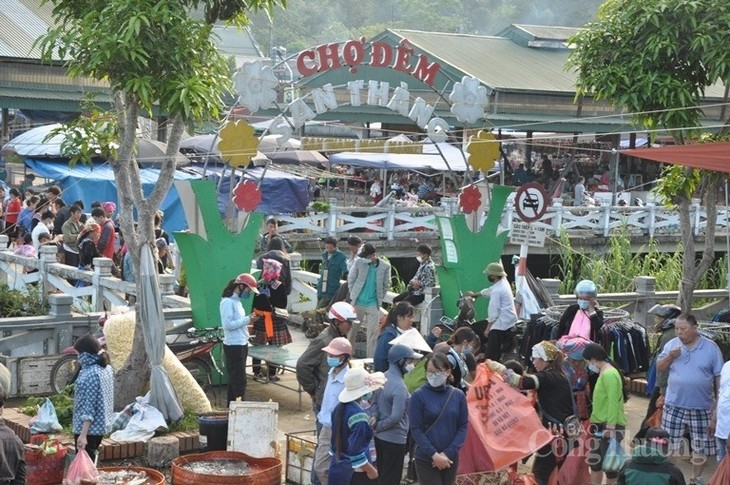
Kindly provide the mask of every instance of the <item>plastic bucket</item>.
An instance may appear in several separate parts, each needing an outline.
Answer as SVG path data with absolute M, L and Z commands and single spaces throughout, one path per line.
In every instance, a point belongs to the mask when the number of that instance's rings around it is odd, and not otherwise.
M 282 483 L 282 461 L 276 458 L 255 458 L 240 452 L 216 451 L 200 454 L 185 455 L 173 460 L 171 465 L 172 485 L 278 485 Z M 244 475 L 217 475 L 201 473 L 197 473 L 185 468 L 184 465 L 196 462 L 208 462 L 218 460 L 226 461 L 244 460 L 249 466 L 250 472 Z
M 141 467 L 102 467 L 98 468 L 99 473 L 104 471 L 111 472 L 125 471 L 138 472 L 142 471 L 145 472 L 148 478 L 147 482 L 143 485 L 166 485 L 166 479 L 163 473 L 157 470 L 149 468 Z
M 212 413 L 200 415 L 198 420 L 199 424 L 199 431 L 201 447 L 205 451 L 226 451 L 227 445 L 229 418 L 228 413 Z

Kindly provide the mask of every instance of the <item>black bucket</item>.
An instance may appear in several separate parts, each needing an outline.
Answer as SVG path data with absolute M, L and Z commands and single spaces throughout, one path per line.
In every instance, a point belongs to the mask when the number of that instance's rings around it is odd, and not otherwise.
M 228 428 L 229 420 L 228 413 L 212 413 L 199 415 L 199 431 L 201 446 L 204 451 L 226 451 L 227 447 Z

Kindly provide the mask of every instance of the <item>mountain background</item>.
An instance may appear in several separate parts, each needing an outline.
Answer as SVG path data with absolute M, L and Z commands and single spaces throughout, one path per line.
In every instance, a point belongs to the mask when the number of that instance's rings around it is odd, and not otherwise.
M 270 21 L 263 12 L 252 16 L 251 30 L 263 54 L 268 55 L 272 47 L 283 46 L 289 55 L 318 44 L 344 41 L 363 36 L 368 38 L 387 29 L 402 29 L 484 35 L 495 35 L 511 24 L 530 24 L 573 27 L 582 26 L 594 19 L 603 0 L 369 0 L 288 0 L 286 9 L 277 8 Z

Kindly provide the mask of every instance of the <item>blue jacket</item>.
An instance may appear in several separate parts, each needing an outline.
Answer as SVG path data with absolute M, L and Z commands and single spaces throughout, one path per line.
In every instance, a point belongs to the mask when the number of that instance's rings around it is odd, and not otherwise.
M 246 315 L 239 297 L 235 293 L 233 296 L 221 299 L 220 305 L 221 325 L 224 331 L 224 345 L 248 345 L 249 336 L 248 325 L 250 321 L 250 317 Z
M 369 448 L 373 435 L 368 416 L 356 402 L 339 403 L 332 413 L 332 436 L 330 446 L 330 452 L 331 458 L 329 470 L 329 483 L 336 484 L 350 484 L 354 470 L 370 462 Z M 343 436 L 344 449 L 338 454 L 336 443 L 337 437 L 341 432 Z M 342 420 L 337 420 L 337 412 L 343 407 Z
M 336 250 L 330 255 L 325 250 L 322 254 L 322 261 L 320 264 L 320 278 L 317 287 L 317 294 L 318 298 L 328 297 L 332 298 L 340 285 L 341 279 L 345 277 L 347 273 L 347 257 L 341 250 Z
M 390 342 L 397 337 L 400 333 L 394 324 L 388 324 L 382 331 L 378 338 L 373 358 L 374 371 L 379 372 L 385 372 L 389 369 L 388 354 L 391 347 Z
M 383 388 L 376 393 L 371 415 L 375 416 L 377 420 L 375 431 L 375 436 L 379 439 L 391 443 L 406 444 L 409 425 L 407 410 L 410 396 L 404 382 L 402 372 L 396 363 L 390 363 L 390 367 L 385 374 L 387 380 Z
M 111 366 L 102 367 L 97 364 L 99 357 L 85 352 L 79 355 L 79 361 L 81 365 L 81 370 L 75 384 L 74 408 L 72 422 L 72 430 L 74 434 L 80 434 L 84 421 L 92 421 L 87 435 L 96 436 L 104 436 L 111 426 L 111 418 L 113 413 L 114 391 L 114 380 Z
M 408 414 L 412 433 L 415 443 L 415 458 L 431 463 L 433 453 L 443 452 L 452 460 L 456 460 L 466 437 L 468 414 L 465 394 L 459 390 L 449 385 L 434 388 L 428 384 L 424 384 L 412 394 L 409 405 Z

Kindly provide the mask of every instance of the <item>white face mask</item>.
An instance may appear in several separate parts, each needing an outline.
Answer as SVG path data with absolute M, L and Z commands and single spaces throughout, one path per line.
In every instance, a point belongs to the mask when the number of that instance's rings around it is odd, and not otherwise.
M 445 385 L 447 380 L 447 376 L 440 372 L 427 372 L 427 380 L 429 384 L 433 387 L 440 387 Z
M 423 262 L 424 258 L 420 256 L 416 256 L 415 258 L 419 263 Z
M 407 374 L 408 373 L 413 371 L 415 367 L 415 364 L 413 363 L 409 363 L 404 366 L 404 369 Z

